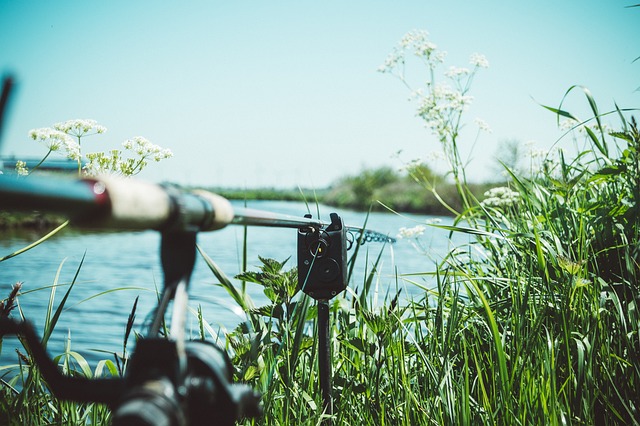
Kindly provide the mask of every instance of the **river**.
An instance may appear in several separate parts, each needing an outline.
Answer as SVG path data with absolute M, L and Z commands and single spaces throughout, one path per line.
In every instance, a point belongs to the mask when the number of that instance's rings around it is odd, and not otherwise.
M 93 364 L 100 359 L 113 358 L 107 354 L 122 350 L 125 325 L 135 299 L 139 299 L 134 330 L 142 332 L 142 324 L 156 303 L 156 289 L 162 289 L 163 276 L 159 258 L 160 234 L 154 231 L 110 233 L 82 232 L 72 229 L 66 229 L 49 240 L 25 253 L 0 263 L 0 300 L 6 297 L 15 282 L 23 282 L 22 293 L 19 298 L 19 308 L 27 319 L 34 323 L 41 334 L 53 283 L 59 284 L 55 294 L 54 309 L 58 305 L 84 258 L 74 286 L 48 346 L 49 353 L 55 356 L 63 350 L 65 342 L 70 339 L 71 347 Z M 420 238 L 422 248 L 417 248 L 408 239 L 399 239 L 395 244 L 367 243 L 360 249 L 350 289 L 360 285 L 381 250 L 382 256 L 376 283 L 381 301 L 389 291 L 394 293 L 396 286 L 402 286 L 405 297 L 420 297 L 424 290 L 406 280 L 396 278 L 396 274 L 431 272 L 435 269 L 434 259 L 440 259 L 449 248 L 448 232 L 428 226 Z M 190 286 L 190 306 L 196 309 L 201 306 L 206 321 L 217 331 L 225 332 L 243 321 L 243 317 L 226 291 L 217 285 L 217 280 L 202 259 L 197 258 Z M 296 229 L 248 227 L 247 269 L 258 270 L 260 256 L 281 261 L 290 258 L 286 266 L 290 268 L 296 266 Z M 243 227 L 229 226 L 220 231 L 198 234 L 198 244 L 230 278 L 241 272 L 243 237 Z M 395 237 L 401 227 L 410 228 L 434 219 L 428 216 L 374 212 L 368 219 L 367 228 Z M 302 217 L 307 212 L 305 204 L 294 202 L 252 201 L 247 207 Z M 37 239 L 34 233 L 0 233 L 0 258 L 17 250 Z M 359 212 L 340 210 L 320 205 L 321 219 L 328 221 L 329 212 L 337 212 L 348 226 L 363 226 L 366 214 Z M 15 348 L 21 347 L 15 338 L 5 337 L 0 356 L 0 366 L 16 363 Z M 257 305 L 267 303 L 259 285 L 248 283 L 246 289 Z M 191 315 L 186 326 L 197 336 L 196 317 Z M 426 286 L 432 285 L 431 278 L 424 276 L 410 279 Z M 443 224 L 450 223 L 450 219 L 441 218 Z M 14 310 L 13 317 L 20 315 Z

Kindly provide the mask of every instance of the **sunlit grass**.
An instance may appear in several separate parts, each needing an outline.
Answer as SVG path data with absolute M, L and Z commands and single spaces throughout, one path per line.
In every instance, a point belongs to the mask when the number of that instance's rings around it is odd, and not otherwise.
M 365 260 L 367 270 L 363 276 L 351 276 L 348 290 L 330 301 L 331 344 L 333 368 L 334 424 L 390 425 L 491 424 L 510 425 L 569 424 L 639 424 L 640 412 L 640 326 L 638 274 L 640 270 L 640 135 L 635 120 L 623 118 L 618 132 L 606 132 L 597 126 L 585 133 L 591 147 L 570 160 L 562 155 L 555 161 L 547 160 L 538 173 L 524 175 L 508 168 L 510 190 L 519 194 L 503 203 L 479 202 L 467 193 L 467 207 L 447 231 L 465 234 L 470 242 L 453 248 L 437 265 L 424 258 L 433 271 L 423 277 L 434 285 L 421 296 L 407 299 L 402 288 L 419 280 L 421 274 L 399 275 L 384 269 L 375 250 L 356 245 L 350 261 Z M 264 417 L 246 424 L 315 425 L 323 421 L 317 360 L 317 308 L 315 302 L 297 290 L 297 272 L 284 261 L 263 258 L 259 271 L 246 271 L 231 280 L 205 252 L 199 252 L 230 299 L 245 314 L 246 320 L 223 335 L 195 309 L 199 337 L 216 337 L 232 357 L 236 380 L 248 383 L 263 394 Z M 13 369 L 19 373 L 0 386 L 2 424 L 103 424 L 111 416 L 104 406 L 59 401 L 52 397 L 26 352 Z M 55 360 L 65 373 L 94 377 L 124 374 L 129 326 L 121 356 L 101 362 L 93 371 L 69 342 Z M 56 306 L 54 284 L 44 322 L 43 343 L 52 335 L 73 284 Z M 248 296 L 247 286 L 260 285 L 268 302 L 261 307 Z M 563 117 L 574 117 L 558 108 L 552 110 Z M 586 93 L 596 115 L 595 101 Z

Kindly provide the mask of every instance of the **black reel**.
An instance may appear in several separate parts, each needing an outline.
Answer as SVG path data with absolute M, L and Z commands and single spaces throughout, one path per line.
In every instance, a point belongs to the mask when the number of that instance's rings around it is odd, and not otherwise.
M 31 324 L 10 319 L 0 319 L 0 335 L 11 334 L 23 336 L 35 362 L 54 395 L 63 400 L 104 403 L 112 409 L 112 425 L 117 426 L 130 425 L 177 426 L 215 424 L 233 426 L 237 420 L 244 417 L 257 417 L 261 415 L 260 398 L 249 386 L 232 382 L 233 367 L 226 353 L 213 344 L 203 341 L 185 341 L 186 366 L 181 365 L 176 342 L 159 338 L 144 338 L 138 341 L 136 350 L 133 355 L 124 378 L 91 379 L 63 375 L 42 346 Z
M 199 425 L 210 424 L 213 418 L 219 425 L 233 425 L 240 417 L 255 417 L 260 415 L 259 398 L 247 385 L 231 384 L 233 368 L 226 354 L 213 344 L 202 341 L 188 341 L 185 345 L 187 360 L 186 375 L 180 377 L 178 356 L 174 342 L 163 339 L 146 339 L 139 341 L 137 350 L 132 358 L 130 368 L 131 373 L 127 378 L 129 390 L 114 409 L 113 425 Z

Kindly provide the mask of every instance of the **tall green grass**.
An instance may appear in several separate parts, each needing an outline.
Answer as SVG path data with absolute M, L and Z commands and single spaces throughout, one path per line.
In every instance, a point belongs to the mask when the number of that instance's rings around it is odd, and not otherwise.
M 638 273 L 640 262 L 640 134 L 635 120 L 622 118 L 619 131 L 605 131 L 592 96 L 584 92 L 593 109 L 595 126 L 584 131 L 590 147 L 569 161 L 562 152 L 556 160 L 548 158 L 537 173 L 524 176 L 509 169 L 511 190 L 519 195 L 501 203 L 473 201 L 460 215 L 458 225 L 443 228 L 468 235 L 470 243 L 456 247 L 435 267 L 436 287 L 422 298 L 407 301 L 399 295 L 404 281 L 415 280 L 416 276 L 382 276 L 374 257 L 367 276 L 351 282 L 351 290 L 331 303 L 335 404 L 334 419 L 337 424 L 527 424 L 638 424 L 640 416 L 640 330 Z M 283 264 L 266 262 L 262 272 L 242 278 L 263 285 L 274 305 L 260 308 L 245 306 L 252 326 L 241 326 L 228 336 L 239 376 L 265 392 L 265 416 L 259 424 L 317 424 L 322 421 L 316 360 L 315 306 L 302 296 L 292 303 L 291 271 L 282 272 Z M 379 280 L 392 288 L 383 297 L 373 290 Z M 572 117 L 567 111 L 553 109 L 560 116 Z M 575 126 L 584 128 L 585 122 L 577 121 Z
M 468 236 L 469 243 L 455 247 L 425 275 L 399 275 L 382 267 L 377 249 L 365 246 L 352 254 L 365 260 L 368 269 L 362 277 L 351 276 L 348 290 L 330 302 L 331 340 L 333 358 L 334 424 L 391 425 L 458 425 L 462 424 L 529 425 L 552 424 L 607 425 L 640 424 L 640 327 L 638 274 L 640 263 L 640 134 L 636 121 L 620 109 L 612 112 L 621 118 L 618 131 L 605 131 L 594 99 L 585 92 L 593 113 L 592 120 L 575 122 L 576 129 L 595 123 L 583 131 L 589 146 L 571 159 L 562 153 L 554 160 L 550 156 L 534 174 L 522 174 L 508 168 L 511 198 L 480 202 L 466 192 L 466 205 L 454 225 L 441 228 Z M 233 359 L 236 380 L 247 382 L 263 394 L 264 416 L 257 420 L 243 420 L 241 424 L 314 425 L 324 422 L 317 364 L 317 310 L 314 302 L 298 291 L 296 270 L 283 261 L 264 259 L 258 271 L 246 271 L 232 280 L 201 250 L 202 256 L 231 300 L 245 312 L 248 319 L 220 339 Z M 24 424 L 101 424 L 110 418 L 104 407 L 60 402 L 50 395 L 36 368 L 23 361 L 17 380 L 0 386 L 3 421 Z M 69 346 L 57 359 L 61 368 L 69 373 L 91 376 L 123 374 L 108 360 L 93 372 Z M 421 297 L 406 299 L 402 290 L 423 278 L 435 282 Z M 246 285 L 260 285 L 269 303 L 260 307 L 247 295 Z M 44 340 L 54 328 L 64 299 L 56 310 L 51 300 Z M 200 313 L 199 334 L 217 336 Z M 559 108 L 549 108 L 560 117 L 576 118 Z
M 12 425 L 79 424 L 106 424 L 110 418 L 110 411 L 102 404 L 81 404 L 57 399 L 51 393 L 33 360 L 28 346 L 20 339 L 25 351 L 18 351 L 16 355 L 17 364 L 0 366 L 0 375 L 2 379 L 0 386 L 0 424 Z M 63 374 L 82 376 L 88 378 L 106 377 L 119 375 L 115 362 L 109 359 L 99 361 L 93 371 L 85 358 L 79 353 L 73 350 L 70 337 L 67 337 L 63 352 L 55 356 L 54 361 L 60 368 Z M 79 274 L 83 261 L 77 267 L 73 280 L 69 284 L 61 283 L 59 277 L 65 262 L 61 263 L 50 289 L 50 295 L 42 331 L 41 344 L 46 348 L 49 340 L 54 331 Z M 19 293 L 3 301 L 4 310 L 0 314 L 7 318 L 10 312 L 18 310 L 18 317 L 24 320 L 25 316 L 16 301 Z M 63 288 L 68 287 L 56 307 L 56 294 L 59 288 Z

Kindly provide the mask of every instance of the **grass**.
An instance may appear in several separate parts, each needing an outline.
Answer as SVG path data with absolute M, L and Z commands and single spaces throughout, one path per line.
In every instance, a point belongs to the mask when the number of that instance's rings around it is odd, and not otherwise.
M 400 275 L 383 271 L 375 253 L 360 251 L 369 268 L 363 277 L 350 277 L 350 289 L 330 302 L 331 338 L 333 365 L 334 424 L 391 425 L 489 424 L 502 425 L 537 425 L 542 424 L 611 425 L 640 423 L 640 327 L 638 274 L 640 270 L 640 133 L 634 119 L 626 120 L 623 111 L 614 111 L 622 118 L 619 132 L 605 132 L 599 124 L 585 132 L 589 146 L 571 161 L 562 155 L 555 160 L 547 159 L 536 173 L 525 175 L 508 169 L 511 189 L 520 195 L 506 203 L 481 203 L 467 192 L 468 205 L 448 231 L 469 235 L 469 243 L 456 247 L 433 268 L 434 287 L 425 291 L 423 297 L 408 300 L 403 294 L 404 286 L 422 283 L 420 275 Z M 247 321 L 225 335 L 221 341 L 232 358 L 236 380 L 246 382 L 263 394 L 264 416 L 257 420 L 241 420 L 239 424 L 316 425 L 324 421 L 318 386 L 316 304 L 297 290 L 296 268 L 287 268 L 287 262 L 264 258 L 259 271 L 247 271 L 231 281 L 202 250 L 201 254 L 231 300 L 247 313 Z M 50 396 L 36 369 L 24 361 L 15 380 L 0 388 L 3 423 L 101 424 L 110 418 L 105 407 L 61 402 Z M 106 360 L 97 371 L 90 371 L 69 347 L 57 358 L 62 370 L 87 376 L 121 374 Z M 260 307 L 247 296 L 246 285 L 261 285 L 269 303 Z M 44 336 L 51 334 L 64 301 L 54 310 L 53 293 Z M 213 329 L 200 314 L 200 333 L 214 338 Z M 596 117 L 600 117 L 591 96 L 586 95 Z M 557 107 L 554 112 L 567 118 L 570 114 Z

